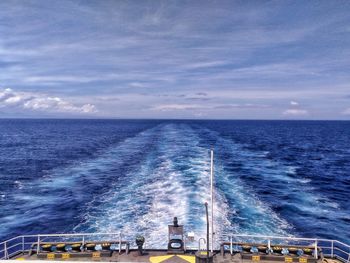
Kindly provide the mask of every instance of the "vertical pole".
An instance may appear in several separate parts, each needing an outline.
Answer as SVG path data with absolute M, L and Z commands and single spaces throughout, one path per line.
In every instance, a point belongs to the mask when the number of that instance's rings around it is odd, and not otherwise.
M 80 249 L 82 251 L 84 251 L 85 247 L 85 235 L 83 235 L 82 238 L 82 245 Z
M 213 202 L 214 204 L 213 187 L 213 160 L 214 154 L 212 149 L 211 151 L 211 180 L 210 178 L 211 186 L 211 252 L 213 252 L 214 236 L 214 207 Z
M 121 241 L 122 237 L 121 239 L 121 233 L 119 233 L 119 254 L 121 254 L 121 253 L 122 239 Z
M 232 256 L 233 252 L 233 238 L 234 237 L 230 236 L 230 253 Z
M 183 238 L 184 242 L 184 251 L 186 254 L 186 238 L 187 237 Z
M 272 240 L 268 239 L 268 247 L 269 253 L 270 255 L 271 247 L 271 241 Z
M 4 245 L 4 255 L 5 259 L 8 259 L 8 255 L 7 246 L 7 242 L 5 242 Z
M 334 242 L 332 239 L 331 244 L 331 258 L 335 257 L 334 256 Z
M 24 253 L 25 246 L 24 243 L 24 236 L 22 236 L 22 253 Z
M 38 235 L 37 242 L 37 254 L 39 254 L 40 248 L 40 235 Z
M 207 245 L 207 263 L 209 262 L 209 221 L 208 208 L 208 204 L 209 203 L 205 202 L 206 213 L 207 229 L 207 243 L 206 241 Z
M 318 242 L 316 238 L 315 243 L 315 259 L 319 258 L 318 257 Z

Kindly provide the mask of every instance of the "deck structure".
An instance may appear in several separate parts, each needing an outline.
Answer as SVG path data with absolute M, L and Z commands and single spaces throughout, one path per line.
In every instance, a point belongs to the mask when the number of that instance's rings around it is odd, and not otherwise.
M 204 259 L 207 252 L 199 243 L 197 247 L 190 247 L 188 243 L 184 242 L 183 251 L 175 252 L 166 248 L 152 248 L 146 241 L 141 254 L 134 242 L 122 239 L 123 235 L 119 233 L 76 233 L 72 234 L 30 235 L 19 236 L 0 243 L 0 259 L 9 261 L 16 260 L 40 261 L 40 263 L 57 261 L 74 262 L 124 262 L 179 263 L 196 263 L 196 255 L 201 254 Z M 350 246 L 339 241 L 334 240 L 287 237 L 243 235 L 227 235 L 214 242 L 213 258 L 212 263 L 276 263 L 280 262 L 291 263 L 350 263 Z M 80 249 L 73 249 L 73 244 L 79 244 Z M 304 250 L 302 254 L 297 254 L 295 250 Z

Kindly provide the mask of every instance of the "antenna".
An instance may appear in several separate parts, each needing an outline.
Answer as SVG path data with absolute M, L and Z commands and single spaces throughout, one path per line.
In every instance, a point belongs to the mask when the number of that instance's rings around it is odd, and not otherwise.
M 213 252 L 214 234 L 214 207 L 213 202 L 214 204 L 213 187 L 213 163 L 214 153 L 212 149 L 211 150 L 211 174 L 210 172 L 211 176 L 210 180 L 211 186 L 211 242 L 211 252 Z

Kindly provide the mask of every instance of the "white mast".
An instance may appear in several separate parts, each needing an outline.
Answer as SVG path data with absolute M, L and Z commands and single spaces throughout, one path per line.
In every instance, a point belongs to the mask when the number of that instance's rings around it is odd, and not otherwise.
M 210 172 L 211 176 L 210 180 L 211 186 L 211 252 L 213 252 L 214 236 L 214 207 L 213 202 L 214 204 L 213 187 L 213 160 L 214 154 L 212 149 L 211 151 L 211 168 Z M 209 242 L 208 240 L 207 242 Z

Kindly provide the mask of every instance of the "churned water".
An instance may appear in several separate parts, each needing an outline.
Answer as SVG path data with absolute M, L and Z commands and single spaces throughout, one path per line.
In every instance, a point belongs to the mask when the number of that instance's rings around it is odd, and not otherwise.
M 198 236 L 204 236 L 205 228 L 204 202 L 209 200 L 210 190 L 210 148 L 215 150 L 215 223 L 217 236 L 230 233 L 288 235 L 337 239 L 350 243 L 350 122 L 322 121 L 168 121 L 104 120 L 0 120 L 0 238 L 5 239 L 19 234 L 77 232 L 122 232 L 130 238 L 141 232 L 149 242 L 155 245 L 163 245 L 168 225 L 174 216 Z

